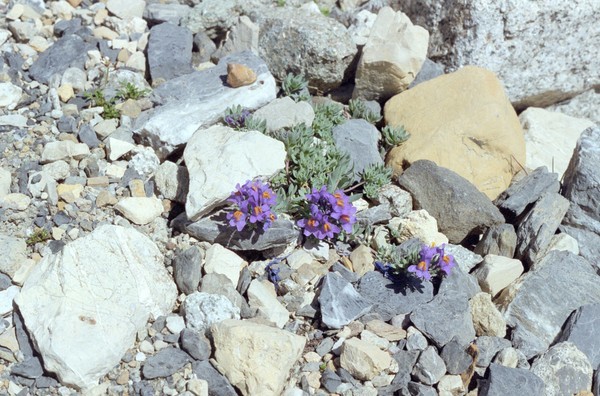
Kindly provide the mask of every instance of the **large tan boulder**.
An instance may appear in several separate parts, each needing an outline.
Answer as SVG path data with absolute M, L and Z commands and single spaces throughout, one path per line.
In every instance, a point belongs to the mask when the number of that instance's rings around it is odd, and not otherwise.
M 513 176 L 525 162 L 525 142 L 519 120 L 500 82 L 494 73 L 480 67 L 468 66 L 455 72 L 432 79 L 393 97 L 384 105 L 385 124 L 396 126 L 403 125 L 411 135 L 407 142 L 391 150 L 385 160 L 398 175 L 415 160 L 428 159 L 457 173 L 471 182 L 492 200 L 507 188 Z

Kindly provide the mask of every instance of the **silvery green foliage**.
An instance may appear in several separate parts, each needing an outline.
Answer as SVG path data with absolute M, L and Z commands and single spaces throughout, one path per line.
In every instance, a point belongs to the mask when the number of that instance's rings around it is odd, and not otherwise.
M 385 185 L 391 182 L 392 173 L 393 173 L 392 169 L 383 165 L 375 164 L 377 165 L 372 165 L 366 168 L 361 175 L 364 182 L 363 191 L 365 196 L 371 199 L 373 199 L 377 197 L 379 189 Z
M 369 109 L 363 101 L 359 99 L 351 99 L 349 102 L 349 111 L 352 117 L 357 119 L 361 118 L 372 124 L 376 124 L 383 119 L 381 115 L 376 113 Z
M 282 89 L 285 96 L 290 96 L 295 102 L 302 101 L 310 101 L 310 95 L 308 89 L 308 83 L 302 76 L 298 75 L 291 74 L 287 74 L 282 83 Z
M 387 124 L 381 131 L 383 136 L 383 140 L 384 148 L 388 150 L 407 141 L 410 135 L 403 126 L 394 127 Z

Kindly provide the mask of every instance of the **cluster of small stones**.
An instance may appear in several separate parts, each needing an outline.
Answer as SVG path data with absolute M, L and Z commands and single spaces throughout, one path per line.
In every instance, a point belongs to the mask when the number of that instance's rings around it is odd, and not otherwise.
M 355 72 L 354 96 L 372 100 L 369 104 L 379 115 L 382 102 L 444 72 L 426 57 L 428 34 L 402 14 L 375 2 L 340 1 L 336 4 L 288 4 L 282 8 L 269 1 L 238 2 L 231 0 L 171 3 L 136 0 L 0 1 L 0 316 L 0 393 L 12 395 L 287 395 L 573 395 L 598 395 L 599 338 L 593 324 L 600 312 L 600 279 L 596 274 L 600 223 L 594 203 L 600 202 L 596 165 L 600 159 L 600 131 L 592 121 L 579 119 L 571 150 L 563 155 L 563 189 L 557 175 L 527 156 L 529 171 L 519 173 L 493 203 L 479 184 L 426 159 L 415 162 L 371 201 L 357 200 L 358 222 L 373 229 L 363 245 L 301 244 L 301 233 L 284 214 L 259 241 L 220 229 L 218 210 L 240 177 L 271 176 L 284 166 L 285 151 L 281 144 L 256 132 L 238 132 L 217 124 L 225 109 L 235 103 L 260 112 L 272 129 L 313 120 L 312 106 L 277 97 L 276 81 L 290 71 L 305 73 L 314 92 L 331 92 L 330 98 L 315 97 L 312 102 L 350 99 L 345 83 L 363 45 L 365 57 Z M 397 285 L 375 270 L 375 249 L 395 241 L 400 252 L 423 243 L 447 244 L 458 265 L 450 276 L 435 284 L 408 281 Z M 378 152 L 379 131 L 363 120 L 349 120 L 333 134 L 358 167 L 384 162 Z M 415 40 L 394 50 L 408 52 L 409 66 L 374 62 L 385 46 L 391 23 L 404 27 Z M 297 44 L 304 38 L 321 52 L 292 60 L 282 55 L 288 21 Z M 99 88 L 120 116 L 109 119 L 106 106 L 91 107 L 84 94 Z M 127 83 L 150 96 L 120 98 L 116 95 Z M 281 280 L 274 286 L 265 270 L 270 263 L 278 268 Z M 468 68 L 467 79 L 488 78 L 486 73 Z M 396 109 L 386 104 L 386 122 Z M 336 38 L 338 47 L 325 45 Z

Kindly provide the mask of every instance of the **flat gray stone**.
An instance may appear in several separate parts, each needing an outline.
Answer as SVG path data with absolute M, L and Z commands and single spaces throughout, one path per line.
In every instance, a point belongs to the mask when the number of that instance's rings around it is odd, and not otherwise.
M 244 299 L 232 284 L 230 279 L 225 275 L 217 273 L 208 273 L 203 276 L 201 282 L 199 289 L 200 292 L 212 294 L 219 294 L 225 297 L 235 306 L 241 309 L 244 303 L 247 303 Z
M 136 120 L 135 131 L 143 143 L 153 148 L 159 158 L 163 159 L 177 149 L 182 147 L 200 127 L 207 127 L 219 121 L 228 107 L 235 105 L 239 105 L 250 110 L 254 110 L 263 106 L 275 99 L 277 90 L 275 81 L 263 60 L 247 51 L 228 56 L 222 59 L 217 66 L 187 74 L 170 80 L 155 89 L 151 98 L 157 107 L 142 113 Z M 257 81 L 247 86 L 232 89 L 225 83 L 228 63 L 240 63 L 252 69 L 257 75 Z
M 487 368 L 490 364 L 498 352 L 506 348 L 511 347 L 511 342 L 508 340 L 503 338 L 492 336 L 481 336 L 477 338 L 475 343 L 478 349 L 478 355 L 476 363 L 477 367 Z
M 496 396 L 517 395 L 540 396 L 546 396 L 544 383 L 542 379 L 528 370 L 523 369 L 506 367 L 496 364 L 491 364 L 490 367 L 487 380 L 485 380 L 479 390 L 479 396 Z
M 200 332 L 190 329 L 185 328 L 180 334 L 180 340 L 181 348 L 190 355 L 193 359 L 202 361 L 203 360 L 208 360 L 212 352 L 211 344 L 205 336 Z
M 319 299 L 322 321 L 327 327 L 332 328 L 339 329 L 368 312 L 373 306 L 357 292 L 352 285 L 339 274 L 334 272 L 329 272 L 323 279 Z
M 426 385 L 434 385 L 439 381 L 446 372 L 446 366 L 443 359 L 438 354 L 435 347 L 429 346 L 421 353 L 418 360 L 413 369 L 413 376 L 417 378 L 422 383 Z
M 542 166 L 537 168 L 526 176 L 516 182 L 514 182 L 495 200 L 495 204 L 506 217 L 510 219 L 514 219 L 524 213 L 528 207 L 539 199 L 546 193 L 558 193 L 560 186 L 556 173 L 552 173 L 548 171 L 547 167 Z
M 391 356 L 397 362 L 399 368 L 398 372 L 392 381 L 392 384 L 395 384 L 405 386 L 410 382 L 411 378 L 411 374 L 419 356 L 420 352 L 418 351 L 411 351 L 401 350 Z
M 193 36 L 191 31 L 187 28 L 178 26 L 168 22 L 151 27 L 149 35 L 147 57 L 150 74 L 153 84 L 171 79 L 191 73 L 194 69 L 192 67 L 192 54 Z
M 448 374 L 455 375 L 459 375 L 465 372 L 473 362 L 473 358 L 467 353 L 464 346 L 461 346 L 457 341 L 451 341 L 443 347 L 440 356 L 444 360 Z
M 409 86 L 409 89 L 419 84 L 432 79 L 440 76 L 444 74 L 444 66 L 429 59 L 430 58 L 425 58 L 420 70 L 414 79 Z
M 600 279 L 595 269 L 588 261 L 581 257 L 565 251 L 551 251 L 538 262 L 535 269 L 526 273 L 514 282 L 501 293 L 496 302 L 504 316 L 508 326 L 512 327 L 512 342 L 514 347 L 521 350 L 528 359 L 546 350 L 559 333 L 565 321 L 573 311 L 584 305 L 600 302 Z
M 557 340 L 557 342 L 567 341 L 572 343 L 582 352 L 587 356 L 593 368 L 597 369 L 600 365 L 600 335 L 597 331 L 600 325 L 600 304 L 591 304 L 580 307 L 572 314 L 564 325 L 562 331 Z
M 410 318 L 415 327 L 421 331 L 439 347 L 442 347 L 453 339 L 461 345 L 466 346 L 475 339 L 475 331 L 473 325 L 467 297 L 465 293 L 452 290 L 447 291 L 439 294 L 431 301 L 418 307 L 411 313 Z
M 195 361 L 192 365 L 192 370 L 198 379 L 201 379 L 207 381 L 209 390 L 209 396 L 237 396 L 237 393 L 229 381 L 213 367 L 209 361 Z
M 485 195 L 467 180 L 449 169 L 443 168 L 428 160 L 417 160 L 398 178 L 398 184 L 411 193 L 415 210 L 424 209 L 437 220 L 439 231 L 447 236 L 450 242 L 458 244 L 469 235 L 481 233 L 488 227 L 504 223 L 504 218 L 500 212 Z
M 201 219 L 196 222 L 187 224 L 184 229 L 189 234 L 202 241 L 206 241 L 210 243 L 218 243 L 229 249 L 237 251 L 250 250 L 256 250 L 261 251 L 273 248 L 285 247 L 299 238 L 300 232 L 296 229 L 291 221 L 280 217 L 271 224 L 270 228 L 262 233 L 253 232 L 246 230 L 239 232 L 228 224 L 225 212 L 218 212 L 213 215 Z
M 198 247 L 194 246 L 183 251 L 178 252 L 173 261 L 173 273 L 175 282 L 178 288 L 182 293 L 189 294 L 197 291 L 201 276 L 202 261 L 204 257 L 204 253 Z
M 191 360 L 189 355 L 180 349 L 173 347 L 169 347 L 162 349 L 157 353 L 146 360 L 143 366 L 142 373 L 146 379 L 163 378 L 170 376 L 176 372 Z
M 383 165 L 383 161 L 379 153 L 378 148 L 379 132 L 376 127 L 363 119 L 352 119 L 334 127 L 332 131 L 333 135 L 334 144 L 339 151 L 348 155 L 353 165 L 354 181 L 360 180 L 360 175 L 367 167 L 375 165 Z
M 537 201 L 533 207 L 520 222 L 517 229 L 517 248 L 515 253 L 515 257 L 530 265 L 534 265 L 540 253 L 546 250 L 564 217 L 569 207 L 569 201 L 557 193 L 546 193 Z
M 169 22 L 175 25 L 179 25 L 182 19 L 191 11 L 191 7 L 186 5 L 173 3 L 169 4 L 153 3 L 155 4 L 148 4 L 144 11 L 144 19 L 153 24 L 158 24 L 164 22 Z
M 513 224 L 503 224 L 491 227 L 483 234 L 482 238 L 474 249 L 474 252 L 482 256 L 490 254 L 504 256 L 509 258 L 513 258 L 517 242 L 517 236 Z
M 61 38 L 40 54 L 37 60 L 33 63 L 29 69 L 29 73 L 32 79 L 44 84 L 48 84 L 52 76 L 56 74 L 62 74 L 68 67 L 77 67 L 83 70 L 86 59 L 88 50 L 93 49 L 90 45 L 85 43 L 81 37 L 76 35 L 68 35 Z
M 439 289 L 438 293 L 442 293 L 446 291 L 454 291 L 459 290 L 465 293 L 469 299 L 481 291 L 481 288 L 476 277 L 462 270 L 461 266 L 457 266 L 452 269 L 450 275 L 443 277 Z
M 400 283 L 396 283 L 391 280 L 386 278 L 379 272 L 371 271 L 362 276 L 357 288 L 358 292 L 368 301 L 373 304 L 372 312 L 381 315 L 381 320 L 388 321 L 393 317 L 400 314 L 408 314 L 421 305 L 430 301 L 433 297 L 433 285 L 429 282 L 421 282 L 412 277 L 408 277 Z

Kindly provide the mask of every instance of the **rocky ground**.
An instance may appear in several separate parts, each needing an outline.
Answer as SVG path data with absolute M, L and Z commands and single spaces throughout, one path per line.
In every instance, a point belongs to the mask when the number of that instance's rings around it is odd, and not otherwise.
M 0 394 L 15 395 L 446 395 L 600 395 L 597 319 L 600 313 L 600 213 L 600 127 L 596 20 L 600 7 L 591 1 L 558 10 L 539 0 L 535 25 L 530 23 L 530 2 L 517 2 L 512 10 L 493 0 L 484 8 L 472 0 L 450 9 L 407 1 L 176 1 L 0 0 L 0 385 Z M 259 212 L 237 214 L 228 199 L 238 185 L 257 178 L 272 185 Z M 309 218 L 300 206 L 323 186 L 336 195 L 327 208 Z M 449 273 L 427 279 L 425 264 Z M 252 230 L 250 225 L 266 223 L 268 229 Z

